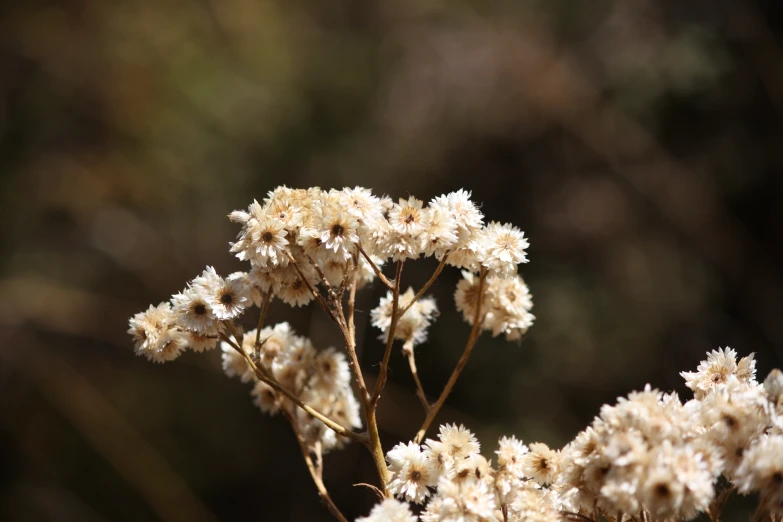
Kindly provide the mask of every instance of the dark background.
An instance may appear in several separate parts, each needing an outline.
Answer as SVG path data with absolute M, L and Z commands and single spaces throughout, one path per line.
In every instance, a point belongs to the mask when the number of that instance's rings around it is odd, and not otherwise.
M 469 189 L 489 220 L 512 221 L 530 237 L 529 263 L 521 268 L 534 296 L 536 323 L 521 345 L 483 336 L 439 421 L 463 422 L 480 436 L 485 456 L 492 457 L 501 433 L 560 447 L 591 421 L 601 405 L 646 384 L 690 396 L 677 372 L 694 369 L 707 351 L 727 345 L 758 356 L 760 378 L 783 361 L 782 198 L 783 60 L 779 1 L 530 0 L 489 2 L 196 0 L 58 2 L 29 0 L 0 6 L 0 252 L 0 521 L 108 521 L 327 520 L 286 423 L 253 408 L 247 386 L 222 375 L 218 353 L 187 354 L 172 364 L 155 365 L 133 355 L 126 320 L 134 313 L 167 298 L 210 263 L 224 274 L 244 267 L 227 250 L 238 229 L 224 216 L 277 186 L 366 186 L 396 198 L 412 194 L 424 200 L 460 188 Z M 417 359 L 427 392 L 438 395 L 461 351 L 469 329 L 453 309 L 452 293 L 460 272 L 450 267 L 432 290 L 442 311 Z M 327 457 L 327 485 L 349 518 L 367 513 L 375 496 L 355 483 L 376 481 L 369 455 L 355 445 Z M 411 439 L 423 417 L 406 364 L 396 349 L 380 419 L 385 445 Z M 269 320 L 287 320 L 322 348 L 340 340 L 315 306 L 296 311 L 275 302 Z M 376 375 L 381 346 L 366 321 L 382 292 L 375 286 L 359 297 L 362 360 L 368 376 Z M 404 284 L 420 285 L 434 268 L 432 259 L 406 266 Z

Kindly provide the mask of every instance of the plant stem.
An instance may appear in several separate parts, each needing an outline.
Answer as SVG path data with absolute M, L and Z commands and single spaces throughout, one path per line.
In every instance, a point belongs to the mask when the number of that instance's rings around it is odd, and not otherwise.
M 371 453 L 381 481 L 383 494 L 388 498 L 391 498 L 386 485 L 390 482 L 390 474 L 387 467 L 384 452 L 381 443 L 377 425 L 376 412 L 376 407 L 371 404 L 367 411 L 367 430 L 368 440 L 366 444 Z
M 226 335 L 221 333 L 221 338 L 235 349 L 239 353 L 240 353 L 256 375 L 258 379 L 264 382 L 283 395 L 314 418 L 319 420 L 338 434 L 365 444 L 367 440 L 367 434 L 353 432 L 327 417 L 308 405 L 302 402 L 298 397 L 282 386 L 263 364 L 256 364 L 246 352 Z
M 392 291 L 393 295 L 391 321 L 389 329 L 387 333 L 387 342 L 377 381 L 374 390 L 371 401 L 373 408 L 375 408 L 385 385 L 387 379 L 388 369 L 388 364 L 394 339 L 397 323 L 400 317 L 399 310 L 399 302 L 401 275 L 404 261 L 400 260 L 397 264 L 396 274 Z
M 407 357 L 410 368 L 417 388 L 416 393 L 424 408 L 425 414 L 429 413 L 431 408 L 418 375 L 415 359 L 415 355 L 413 350 L 413 346 L 406 343 L 403 348 L 403 352 Z
M 322 479 L 322 466 L 314 463 L 309 450 L 303 436 L 297 426 L 294 418 L 288 412 L 284 412 L 291 425 L 296 437 L 309 472 L 321 498 L 324 502 L 331 513 L 335 517 L 341 522 L 348 522 L 347 518 L 343 515 L 330 496 Z
M 260 335 L 266 320 L 267 315 L 272 296 L 271 288 L 264 296 L 257 326 L 256 337 L 254 346 L 255 356 L 258 357 L 258 351 L 260 347 Z
M 413 299 L 403 307 L 399 313 L 400 317 L 404 315 L 407 310 L 423 295 L 432 285 L 438 277 L 442 271 L 445 265 L 448 255 L 448 253 L 444 255 L 436 269 L 430 278 L 415 295 Z
M 466 364 L 480 334 L 485 314 L 483 314 L 482 307 L 484 296 L 484 289 L 487 273 L 486 269 L 482 267 L 479 281 L 478 300 L 474 317 L 473 326 L 462 355 L 457 364 L 438 399 L 432 405 L 420 429 L 413 440 L 417 443 L 421 443 L 427 430 L 433 421 L 455 384 L 459 376 Z
M 364 250 L 360 244 L 358 244 L 358 249 L 361 254 L 370 265 L 376 275 L 386 287 L 390 290 L 392 290 L 394 285 L 388 279 L 381 271 L 379 267 L 375 264 L 369 256 Z
M 321 293 L 315 289 L 304 275 L 295 259 L 291 254 L 287 252 L 290 264 L 292 263 L 300 277 L 318 303 L 330 319 L 337 321 L 337 319 L 333 311 L 329 307 L 327 302 Z

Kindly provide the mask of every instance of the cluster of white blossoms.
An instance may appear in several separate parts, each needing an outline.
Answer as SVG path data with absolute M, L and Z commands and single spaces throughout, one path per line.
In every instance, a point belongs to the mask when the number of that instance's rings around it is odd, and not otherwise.
M 496 468 L 480 455 L 477 439 L 462 427 L 442 426 L 438 440 L 427 440 L 422 447 L 414 443 L 399 444 L 386 455 L 393 478 L 388 491 L 403 501 L 421 504 L 430 499 L 419 516 L 422 522 L 609 520 L 617 522 L 691 520 L 704 511 L 715 521 L 730 491 L 759 495 L 759 520 L 783 520 L 783 372 L 773 369 L 762 385 L 756 381 L 753 354 L 738 361 L 734 350 L 728 348 L 711 352 L 696 372 L 682 374 L 696 397 L 682 404 L 676 393 L 664 394 L 649 387 L 619 399 L 617 405 L 605 405 L 590 427 L 578 434 L 576 439 L 557 452 L 538 442 L 527 447 L 514 438 L 500 438 Z M 414 522 L 418 519 L 400 500 L 386 500 L 359 522 Z
M 264 328 L 259 333 L 256 329 L 246 332 L 243 341 L 243 349 L 248 353 L 253 353 L 256 337 L 261 340 L 257 357 L 272 373 L 278 383 L 302 401 L 346 427 L 361 428 L 360 409 L 351 389 L 351 374 L 345 355 L 332 348 L 317 352 L 309 338 L 296 335 L 287 322 Z M 259 379 L 244 357 L 227 342 L 221 342 L 223 368 L 228 377 L 237 377 L 246 383 L 254 383 L 251 393 L 255 403 L 263 412 L 274 415 L 283 410 L 292 418 L 296 419 L 300 433 L 304 434 L 309 444 L 320 442 L 324 452 L 341 447 L 345 441 L 322 423 L 307 414 L 269 385 Z
M 517 264 L 527 261 L 525 250 L 528 244 L 521 231 L 510 224 L 484 223 L 482 214 L 468 192 L 461 190 L 434 198 L 427 206 L 413 196 L 395 202 L 388 197 L 378 198 L 365 188 L 334 190 L 279 188 L 271 192 L 262 204 L 255 200 L 246 211 L 233 211 L 229 217 L 243 226 L 231 249 L 238 258 L 250 262 L 251 269 L 222 278 L 210 266 L 170 300 L 131 318 L 129 332 L 135 339 L 137 352 L 156 362 L 173 361 L 186 347 L 201 352 L 215 347 L 224 321 L 237 319 L 249 306 L 259 306 L 263 295 L 271 295 L 292 306 L 303 306 L 315 298 L 314 288 L 345 285 L 347 277 L 355 272 L 357 289 L 374 280 L 378 269 L 389 259 L 396 261 L 431 256 L 465 270 L 455 295 L 457 306 L 472 325 L 479 302 L 479 272 L 484 271 L 487 277 L 482 307 L 488 312 L 483 321 L 483 329 L 517 340 L 533 323 L 531 295 L 517 271 Z M 400 320 L 393 337 L 418 344 L 426 340 L 426 331 L 437 311 L 433 298 L 417 299 Z M 391 292 L 372 313 L 373 324 L 386 333 L 391 323 L 392 297 Z M 412 289 L 400 296 L 400 308 L 412 301 L 414 295 Z
M 250 307 L 258 307 L 261 328 L 270 300 L 277 299 L 296 308 L 315 300 L 340 327 L 347 339 L 356 334 L 352 328 L 354 291 L 379 278 L 390 292 L 371 313 L 372 323 L 383 331 L 382 338 L 402 339 L 407 350 L 426 340 L 428 328 L 439 312 L 433 298 L 414 293 L 412 288 L 400 295 L 399 280 L 393 284 L 380 270 L 388 261 L 396 262 L 399 275 L 403 261 L 432 256 L 440 262 L 428 288 L 446 264 L 463 269 L 465 278 L 456 292 L 457 305 L 471 323 L 480 320 L 484 329 L 518 339 L 533 322 L 531 297 L 516 268 L 525 261 L 528 243 L 520 230 L 510 224 L 484 223 L 483 215 L 464 189 L 435 198 L 427 204 L 412 196 L 395 202 L 361 187 L 331 190 L 278 187 L 261 202 L 255 201 L 244 211 L 230 212 L 229 218 L 243 227 L 229 250 L 250 265 L 248 270 L 223 277 L 209 266 L 169 300 L 131 317 L 129 333 L 134 337 L 136 353 L 156 362 L 172 361 L 187 349 L 200 352 L 222 346 L 224 371 L 254 384 L 253 396 L 260 409 L 272 415 L 282 410 L 298 423 L 297 432 L 320 444 L 325 451 L 345 441 L 302 409 L 305 404 L 332 421 L 332 428 L 361 428 L 360 407 L 351 389 L 351 371 L 344 353 L 331 348 L 318 353 L 309 340 L 295 335 L 286 324 L 244 332 L 239 320 Z M 356 362 L 355 339 L 346 342 L 346 351 Z M 465 281 L 472 281 L 474 288 L 465 287 Z M 364 435 L 352 434 L 357 441 Z
M 202 274 L 194 279 L 184 290 L 172 296 L 171 300 L 149 308 L 131 318 L 129 332 L 134 339 L 136 352 L 154 362 L 166 362 L 176 359 L 185 348 L 198 352 L 216 348 L 219 332 L 225 330 L 222 321 L 234 319 L 244 313 L 245 309 L 260 302 L 260 294 L 250 281 L 246 273 L 238 272 L 230 275 L 225 279 L 218 275 L 213 267 L 207 267 Z
M 486 312 L 483 323 L 483 329 L 491 331 L 493 336 L 497 336 L 503 332 L 508 340 L 520 340 L 532 324 L 535 318 L 530 312 L 532 308 L 532 297 L 527 286 L 519 274 L 507 278 L 489 277 L 485 283 L 486 288 L 480 292 L 481 279 L 469 271 L 462 271 L 463 278 L 458 284 L 455 294 L 455 300 L 457 309 L 462 312 L 465 319 L 470 324 L 474 323 L 480 295 L 483 295 L 481 306 Z

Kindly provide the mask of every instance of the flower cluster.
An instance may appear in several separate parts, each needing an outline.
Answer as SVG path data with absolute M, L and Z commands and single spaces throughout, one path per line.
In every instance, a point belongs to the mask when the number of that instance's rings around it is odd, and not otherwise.
M 388 488 L 391 494 L 405 501 L 422 504 L 430 497 L 420 516 L 421 522 L 454 521 L 501 521 L 505 520 L 546 521 L 558 520 L 557 495 L 544 486 L 552 482 L 558 471 L 559 453 L 551 450 L 543 444 L 534 444 L 529 448 L 516 438 L 501 438 L 497 452 L 497 468 L 480 454 L 480 446 L 474 435 L 463 426 L 445 425 L 440 428 L 438 439 L 427 439 L 422 446 L 414 443 L 399 444 L 386 454 L 390 471 L 394 474 Z M 388 500 L 374 508 L 369 517 L 361 518 L 358 522 L 415 521 L 416 517 L 401 503 Z
M 260 330 L 251 330 L 244 334 L 243 347 L 246 353 L 253 353 L 256 339 L 260 339 L 258 352 L 255 357 L 270 371 L 279 384 L 301 400 L 344 426 L 358 428 L 362 426 L 358 405 L 351 388 L 351 374 L 345 355 L 331 347 L 317 352 L 310 339 L 296 335 L 286 322 Z M 268 384 L 258 379 L 256 373 L 245 358 L 229 343 L 221 342 L 223 368 L 228 377 L 238 377 L 243 382 L 254 384 L 251 393 L 255 403 L 263 412 L 274 415 L 282 410 L 291 418 L 296 419 L 299 431 L 305 435 L 309 443 L 320 442 L 325 452 L 342 446 L 344 439 L 336 436 L 334 432 L 305 413 Z
M 423 521 L 485 521 L 624 520 L 690 520 L 705 511 L 716 521 L 725 498 L 733 489 L 742 494 L 759 494 L 759 514 L 778 521 L 783 515 L 783 373 L 773 369 L 762 385 L 755 380 L 755 361 L 753 355 L 737 360 L 735 351 L 728 348 L 711 352 L 696 372 L 682 374 L 696 396 L 683 404 L 675 393 L 665 394 L 649 387 L 619 399 L 617 405 L 604 405 L 594 423 L 558 452 L 538 442 L 527 447 L 515 438 L 500 438 L 496 468 L 480 456 L 478 442 L 464 427 L 442 426 L 438 440 L 427 440 L 423 447 L 413 443 L 398 445 L 386 455 L 393 478 L 388 489 L 399 499 L 420 504 L 432 496 L 419 518 Z M 361 522 L 417 520 L 411 513 L 387 518 L 386 513 L 402 513 L 403 508 L 387 500 Z M 729 483 L 716 493 L 721 476 Z
M 413 196 L 395 201 L 359 187 L 334 190 L 278 188 L 244 210 L 230 213 L 229 218 L 242 226 L 229 251 L 250 264 L 248 270 L 223 277 L 209 266 L 169 300 L 131 317 L 129 332 L 134 340 L 136 353 L 156 362 L 174 361 L 186 348 L 200 353 L 221 346 L 225 374 L 251 384 L 254 403 L 265 413 L 283 415 L 291 424 L 316 487 L 332 513 L 345 520 L 327 492 L 323 480 L 323 454 L 350 439 L 360 442 L 370 450 L 384 492 L 391 492 L 421 504 L 437 485 L 438 492 L 426 508 L 425 520 L 438 520 L 463 511 L 489 517 L 499 505 L 506 513 L 528 513 L 530 502 L 516 499 L 507 505 L 496 502 L 491 464 L 479 455 L 476 439 L 463 428 L 444 426 L 438 440 L 428 440 L 424 451 L 415 443 L 391 451 L 386 465 L 375 414 L 386 380 L 393 341 L 401 340 L 426 415 L 419 433 L 421 439 L 444 403 L 483 330 L 519 340 L 533 323 L 531 294 L 517 271 L 526 258 L 527 240 L 516 226 L 494 222 L 487 223 L 468 191 L 460 190 L 434 198 L 427 204 Z M 447 264 L 464 270 L 455 295 L 456 305 L 473 327 L 461 356 L 438 399 L 430 403 L 418 376 L 413 348 L 426 340 L 428 328 L 439 313 L 434 298 L 424 295 Z M 264 327 L 267 311 L 273 299 L 298 308 L 314 301 L 342 333 L 345 350 L 317 350 L 309 339 L 296 335 L 286 323 Z M 373 389 L 367 387 L 356 350 L 356 291 L 377 279 L 389 291 L 370 315 L 386 344 Z M 432 257 L 439 262 L 432 276 L 419 290 L 400 291 L 403 263 L 422 257 Z M 406 507 L 391 500 L 375 509 L 373 517 L 407 522 L 412 517 Z M 245 332 L 241 322 L 246 310 L 258 307 L 257 328 Z M 393 279 L 383 274 L 383 267 L 393 263 L 397 272 Z M 525 496 L 538 499 L 539 489 L 525 486 Z M 529 453 L 547 458 L 549 450 L 542 446 Z
M 410 343 L 411 347 L 425 341 L 427 336 L 427 329 L 438 312 L 434 297 L 427 297 L 419 299 L 411 305 L 404 315 L 400 317 L 394 332 L 394 338 Z M 386 341 L 392 320 L 394 301 L 394 295 L 390 292 L 380 300 L 379 306 L 371 311 L 372 324 L 383 332 L 380 338 Z M 399 306 L 404 308 L 413 302 L 414 290 L 410 288 L 399 296 Z
M 260 306 L 263 296 L 275 297 L 292 306 L 302 306 L 317 298 L 317 287 L 344 287 L 349 276 L 354 276 L 357 289 L 373 281 L 386 261 L 432 256 L 444 263 L 466 269 L 455 294 L 456 305 L 469 323 L 473 324 L 482 294 L 483 328 L 497 335 L 504 332 L 509 339 L 519 339 L 533 322 L 531 297 L 527 287 L 517 272 L 517 264 L 527 261 L 525 250 L 528 244 L 522 232 L 510 224 L 484 223 L 482 214 L 468 192 L 461 190 L 434 198 L 428 205 L 412 196 L 395 202 L 387 197 L 377 198 L 366 188 L 331 190 L 278 187 L 261 202 L 255 201 L 244 211 L 234 211 L 228 217 L 243 226 L 231 249 L 238 258 L 250 262 L 250 270 L 222 277 L 210 266 L 170 300 L 131 318 L 129 332 L 134 338 L 137 353 L 157 362 L 172 361 L 186 348 L 201 352 L 215 347 L 224 322 L 238 319 L 249 306 Z M 426 331 L 437 311 L 433 298 L 420 298 L 400 318 L 393 337 L 415 345 L 426 340 Z M 373 324 L 384 332 L 382 338 L 388 337 L 393 304 L 391 291 L 372 313 Z M 415 295 L 411 289 L 400 296 L 400 308 L 412 302 Z M 486 279 L 483 295 L 479 286 L 482 270 Z
M 494 337 L 504 332 L 508 340 L 520 340 L 532 324 L 535 318 L 530 312 L 532 305 L 532 298 L 527 286 L 518 274 L 508 278 L 488 277 L 484 283 L 486 287 L 482 291 L 480 278 L 471 272 L 463 271 L 463 278 L 458 284 L 454 297 L 457 309 L 462 312 L 465 319 L 469 324 L 474 324 L 480 301 L 481 309 L 486 311 L 482 325 L 484 330 L 491 331 Z
M 183 291 L 172 296 L 171 300 L 149 308 L 131 318 L 129 332 L 134 339 L 136 352 L 154 362 L 166 362 L 177 358 L 185 348 L 189 348 L 197 352 L 213 349 L 217 346 L 218 334 L 224 327 L 220 321 L 230 320 L 239 316 L 249 307 L 259 302 L 260 294 L 253 286 L 245 273 L 239 272 L 230 275 L 225 279 L 219 276 L 212 267 L 207 267 L 202 274 L 194 279 Z

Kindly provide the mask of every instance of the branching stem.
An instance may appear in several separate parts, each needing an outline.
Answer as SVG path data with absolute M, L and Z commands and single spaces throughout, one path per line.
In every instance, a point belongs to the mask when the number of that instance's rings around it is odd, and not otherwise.
M 313 461 L 310 451 L 302 434 L 298 428 L 296 421 L 287 411 L 285 415 L 291 425 L 296 437 L 309 472 L 321 498 L 324 502 L 331 513 L 335 517 L 341 522 L 348 522 L 348 519 L 343 515 L 330 496 L 323 482 L 322 477 L 323 469 L 319 451 L 317 454 L 317 462 Z
M 382 391 L 385 385 L 387 379 L 389 358 L 391 354 L 397 323 L 400 317 L 399 310 L 399 303 L 401 276 L 404 260 L 399 260 L 397 266 L 393 288 L 391 322 L 387 334 L 387 342 L 380 368 L 378 379 L 375 386 L 371 401 L 374 409 L 376 407 Z
M 240 353 L 256 375 L 258 379 L 264 382 L 287 398 L 310 415 L 320 421 L 340 435 L 364 443 L 367 441 L 367 435 L 363 433 L 357 433 L 350 430 L 329 418 L 303 402 L 298 397 L 282 386 L 267 368 L 261 363 L 257 364 L 252 359 L 240 346 L 223 333 L 220 333 L 221 338 L 235 349 L 239 353 Z
M 436 280 L 444 268 L 448 256 L 447 252 L 440 261 L 436 269 L 430 278 L 415 295 L 413 299 L 402 308 L 399 314 L 401 318 L 407 310 L 421 298 Z
M 406 342 L 406 343 L 403 347 L 403 352 L 406 356 L 417 388 L 416 391 L 417 396 L 422 404 L 426 415 L 431 409 L 418 374 L 415 359 L 415 354 L 411 343 Z
M 462 355 L 447 382 L 442 392 L 427 414 L 425 419 L 414 440 L 417 443 L 421 443 L 426 433 L 446 399 L 449 395 L 466 364 L 481 332 L 485 315 L 482 309 L 484 298 L 484 290 L 487 273 L 486 269 L 482 268 L 479 281 L 478 297 L 478 301 L 474 315 L 473 326 Z
M 390 290 L 392 290 L 394 286 L 382 272 L 378 266 L 374 263 L 370 257 L 364 250 L 360 243 L 358 245 L 358 249 L 361 254 L 370 265 L 376 275 L 386 287 Z

